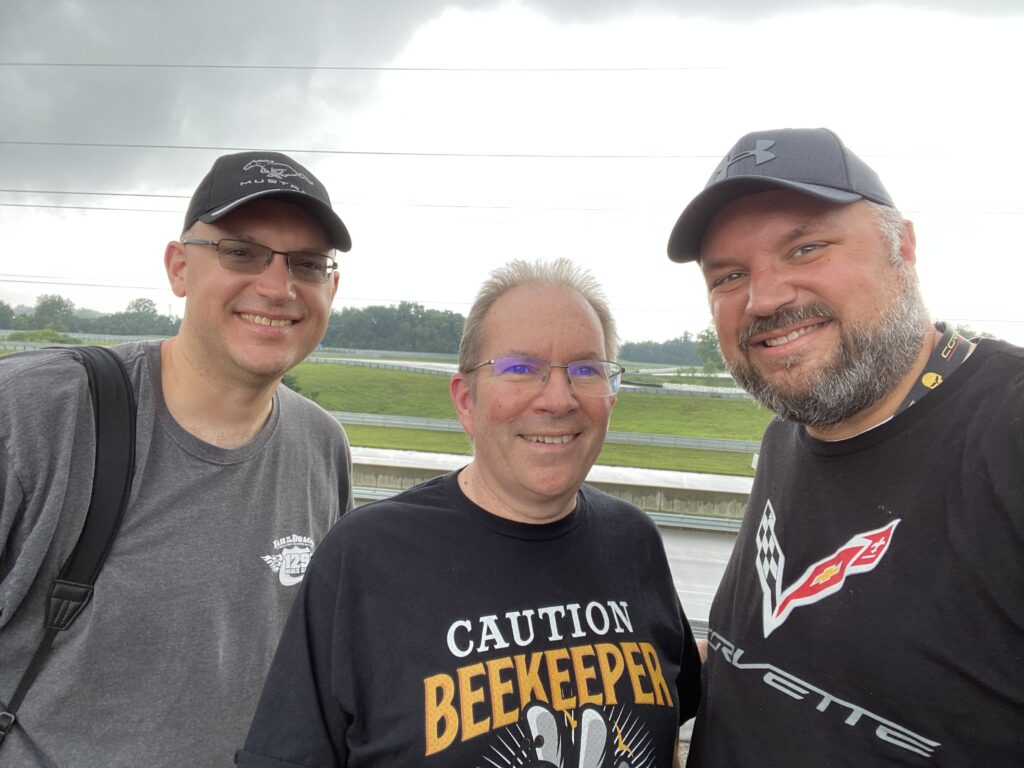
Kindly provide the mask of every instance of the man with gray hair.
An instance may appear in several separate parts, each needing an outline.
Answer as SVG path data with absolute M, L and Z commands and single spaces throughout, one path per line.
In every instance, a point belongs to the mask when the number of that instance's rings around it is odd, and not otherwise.
M 697 262 L 704 278 L 722 353 L 735 379 L 776 416 L 765 433 L 745 520 L 711 610 L 702 708 L 694 729 L 689 765 L 704 768 L 841 765 L 900 766 L 1024 765 L 1024 428 L 1024 350 L 993 340 L 968 341 L 942 323 L 932 324 L 917 289 L 915 228 L 900 215 L 878 176 L 828 129 L 751 132 L 737 143 L 680 217 L 669 240 L 670 259 Z
M 289 766 L 396 766 L 545 765 L 602 768 L 673 765 L 679 725 L 694 714 L 698 699 L 699 656 L 673 584 L 658 530 L 641 510 L 583 484 L 601 449 L 623 369 L 615 361 L 618 337 L 606 302 L 593 277 L 563 259 L 550 264 L 515 262 L 491 274 L 468 315 L 450 392 L 458 417 L 473 443 L 474 455 L 467 467 L 346 515 L 316 552 L 278 650 L 239 765 L 266 768 Z

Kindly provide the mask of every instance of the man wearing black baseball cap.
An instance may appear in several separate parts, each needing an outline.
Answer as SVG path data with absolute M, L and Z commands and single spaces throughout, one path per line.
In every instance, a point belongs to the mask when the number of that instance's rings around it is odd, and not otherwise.
M 777 417 L 765 433 L 745 520 L 712 608 L 702 698 L 688 764 L 700 768 L 842 765 L 1024 765 L 1024 664 L 1021 657 L 1024 595 L 1024 428 L 1024 350 L 989 338 L 970 342 L 942 324 L 932 324 L 918 292 L 914 226 L 902 218 L 878 176 L 830 130 L 757 131 L 741 138 L 679 218 L 668 241 L 670 259 L 697 262 L 703 275 L 723 357 L 735 379 Z
M 351 248 L 350 236 L 319 179 L 293 159 L 274 152 L 246 152 L 219 157 L 192 196 L 180 238 L 167 245 L 164 262 L 172 290 L 186 301 L 178 335 L 162 341 L 126 343 L 113 348 L 125 368 L 137 405 L 134 479 L 124 517 L 81 618 L 56 640 L 16 713 L 0 717 L 7 734 L 0 748 L 0 764 L 26 767 L 228 765 L 250 721 L 285 618 L 313 550 L 343 511 L 352 506 L 349 447 L 343 431 L 328 413 L 280 384 L 284 373 L 308 355 L 323 336 L 338 283 L 334 253 Z M 83 367 L 72 351 L 50 349 L 11 355 L 0 360 L 0 653 L 0 712 L 5 710 L 41 636 L 47 591 L 77 540 L 90 500 L 96 426 Z

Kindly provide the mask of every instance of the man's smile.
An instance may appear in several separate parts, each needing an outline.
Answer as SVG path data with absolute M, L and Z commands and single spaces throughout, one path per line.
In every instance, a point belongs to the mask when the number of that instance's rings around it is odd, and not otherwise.
M 266 316 L 243 312 L 238 315 L 244 320 L 259 325 L 274 327 L 281 327 L 290 326 L 297 321 L 286 318 L 271 318 Z
M 523 434 L 519 436 L 524 439 L 531 442 L 549 444 L 563 444 L 568 443 L 575 439 L 579 433 L 570 433 L 572 434 L 549 435 L 531 435 Z
M 823 322 L 795 329 L 784 335 L 776 336 L 763 339 L 758 342 L 768 347 L 777 347 L 785 345 L 801 337 L 824 327 L 830 321 L 823 321 Z

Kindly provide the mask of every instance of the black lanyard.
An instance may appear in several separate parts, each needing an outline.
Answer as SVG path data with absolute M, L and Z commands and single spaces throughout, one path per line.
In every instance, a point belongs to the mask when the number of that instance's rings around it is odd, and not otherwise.
M 896 411 L 894 415 L 901 413 L 938 386 L 966 360 L 971 350 L 971 343 L 953 329 L 947 329 L 933 350 L 921 375 L 915 381 L 909 393 Z

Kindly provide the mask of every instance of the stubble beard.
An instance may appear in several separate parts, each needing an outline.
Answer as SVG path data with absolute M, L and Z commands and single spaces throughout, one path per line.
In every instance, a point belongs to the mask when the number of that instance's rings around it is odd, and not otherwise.
M 894 300 L 873 325 L 853 324 L 847 332 L 840 328 L 839 346 L 831 362 L 813 373 L 800 385 L 782 388 L 768 381 L 751 363 L 749 357 L 749 340 L 752 336 L 814 318 L 835 319 L 835 312 L 822 302 L 792 309 L 784 309 L 770 317 L 756 319 L 741 331 L 739 338 L 740 356 L 726 364 L 734 379 L 759 403 L 782 419 L 817 428 L 834 426 L 872 406 L 892 391 L 912 368 L 922 347 L 929 325 L 929 318 L 920 295 L 915 277 L 905 266 L 895 266 L 897 285 Z M 795 355 L 781 362 L 782 368 L 791 369 L 800 363 L 800 357 Z

